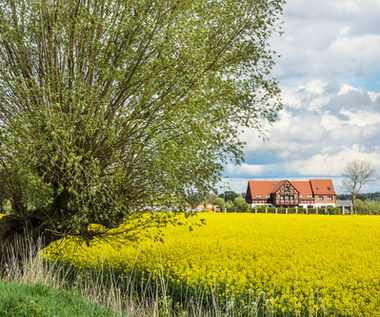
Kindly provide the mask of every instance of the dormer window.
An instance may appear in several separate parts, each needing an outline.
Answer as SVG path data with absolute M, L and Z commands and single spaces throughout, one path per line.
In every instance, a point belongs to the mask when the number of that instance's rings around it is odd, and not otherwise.
M 301 194 L 299 197 L 301 200 L 303 198 Z
M 274 185 L 276 185 L 276 182 L 271 183 Z
M 270 197 L 270 195 L 266 195 L 266 198 L 269 199 Z
M 327 188 L 330 192 L 331 188 L 330 187 Z
M 317 192 L 319 189 L 319 187 L 316 187 Z
M 256 195 L 256 198 L 259 199 L 262 197 L 260 195 Z

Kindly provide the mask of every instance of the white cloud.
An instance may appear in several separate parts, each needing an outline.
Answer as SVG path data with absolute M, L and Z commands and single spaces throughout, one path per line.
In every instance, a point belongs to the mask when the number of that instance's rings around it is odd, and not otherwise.
M 375 113 L 367 111 L 360 111 L 362 110 L 355 111 L 343 110 L 339 112 L 349 118 L 348 124 L 358 126 L 364 128 L 371 125 L 380 123 L 380 113 Z
M 360 89 L 356 88 L 353 87 L 347 84 L 342 84 L 340 89 L 338 93 L 336 94 L 339 96 L 347 94 L 352 91 L 360 92 Z
M 257 131 L 246 131 L 241 137 L 247 144 L 245 150 L 247 154 L 246 163 L 240 167 L 228 166 L 227 170 L 232 186 L 240 187 L 239 193 L 248 179 L 290 179 L 320 177 L 332 177 L 338 192 L 343 192 L 341 174 L 347 161 L 353 159 L 366 159 L 375 164 L 380 174 L 380 81 L 372 74 L 380 71 L 380 0 L 291 0 L 284 7 L 284 37 L 273 37 L 272 48 L 281 54 L 281 58 L 276 60 L 274 72 L 280 82 L 284 107 L 280 113 L 278 120 L 267 132 L 268 140 L 264 142 L 258 139 Z M 380 191 L 380 183 L 376 183 L 367 189 Z M 371 90 L 365 85 L 372 80 Z
M 380 172 L 380 99 L 374 98 L 369 98 L 369 93 L 362 89 L 357 89 L 346 84 L 330 84 L 320 81 L 307 82 L 298 88 L 286 88 L 283 96 L 285 108 L 279 115 L 279 119 L 268 132 L 269 140 L 264 142 L 258 139 L 256 131 L 248 131 L 242 135 L 242 139 L 248 143 L 245 149 L 248 161 L 240 166 L 229 164 L 226 170 L 231 179 L 255 179 L 260 178 L 293 179 L 299 177 L 311 178 L 316 177 L 329 177 L 338 178 L 342 175 L 344 167 L 349 160 L 356 159 L 363 159 L 368 160 L 377 165 Z M 238 181 L 234 181 L 237 187 Z
M 366 34 L 359 36 L 338 36 L 334 42 L 328 48 L 326 52 L 328 58 L 334 60 L 335 65 L 349 67 L 353 66 L 358 67 L 367 72 L 371 70 L 373 64 L 379 64 L 378 60 L 380 56 L 380 35 L 374 34 Z
M 321 153 L 302 159 L 290 162 L 292 170 L 298 171 L 299 174 L 307 176 L 310 175 L 318 176 L 319 175 L 323 176 L 328 175 L 332 177 L 335 176 L 340 176 L 343 174 L 345 166 L 350 160 L 367 160 L 375 164 L 380 164 L 380 157 L 376 152 L 366 153 L 361 151 L 361 145 L 355 144 L 348 148 L 333 154 L 330 153 L 329 149 L 322 149 Z
M 368 94 L 372 102 L 375 102 L 380 97 L 380 93 L 374 92 L 369 91 Z
M 275 68 L 275 72 L 282 82 L 302 84 L 305 80 L 314 79 L 330 80 L 337 79 L 343 82 L 350 77 L 367 75 L 370 71 L 375 69 L 380 70 L 380 9 L 380 2 L 375 0 L 363 0 L 359 2 L 346 0 L 337 1 L 321 0 L 292 0 L 285 5 L 284 24 L 284 33 L 282 37 L 277 36 L 273 38 L 272 45 L 281 55 Z
M 228 174 L 237 176 L 256 175 L 261 175 L 266 173 L 271 168 L 270 165 L 266 165 L 262 164 L 263 165 L 256 164 L 252 165 L 244 163 L 240 165 L 238 165 L 228 164 L 226 170 L 230 173 Z

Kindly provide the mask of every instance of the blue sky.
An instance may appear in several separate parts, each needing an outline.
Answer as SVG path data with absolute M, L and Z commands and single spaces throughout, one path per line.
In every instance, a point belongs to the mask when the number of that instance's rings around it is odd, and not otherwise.
M 255 130 L 246 131 L 241 137 L 245 143 L 246 162 L 240 166 L 231 163 L 226 166 L 224 176 L 229 188 L 237 192 L 245 192 L 248 180 L 257 179 L 287 179 L 302 180 L 312 178 L 332 178 L 337 193 L 344 193 L 342 176 L 344 167 L 349 160 L 360 159 L 371 161 L 380 173 L 380 0 L 289 0 L 284 9 L 283 22 L 284 36 L 274 36 L 271 42 L 272 48 L 282 56 L 277 60 L 273 73 L 278 80 L 282 91 L 283 108 L 276 123 L 271 126 L 264 124 L 268 141 L 262 142 Z M 364 187 L 363 192 L 380 191 L 380 181 Z

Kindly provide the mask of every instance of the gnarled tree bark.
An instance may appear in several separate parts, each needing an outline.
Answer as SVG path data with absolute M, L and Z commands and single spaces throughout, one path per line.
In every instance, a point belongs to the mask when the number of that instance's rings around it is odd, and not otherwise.
M 46 220 L 46 213 L 42 210 L 37 210 L 26 216 L 16 213 L 2 217 L 0 220 L 0 274 L 7 267 L 17 264 L 21 261 L 34 257 L 41 249 L 53 242 L 61 238 L 61 236 L 54 233 L 51 226 L 51 222 Z

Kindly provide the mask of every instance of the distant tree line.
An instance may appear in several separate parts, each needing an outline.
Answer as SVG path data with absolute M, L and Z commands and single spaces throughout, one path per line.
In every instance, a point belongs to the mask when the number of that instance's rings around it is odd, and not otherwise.
M 356 198 L 362 200 L 360 201 L 371 200 L 380 200 L 380 192 L 376 192 L 372 193 L 359 193 Z M 337 197 L 338 200 L 351 200 L 351 195 L 349 194 L 338 194 Z

